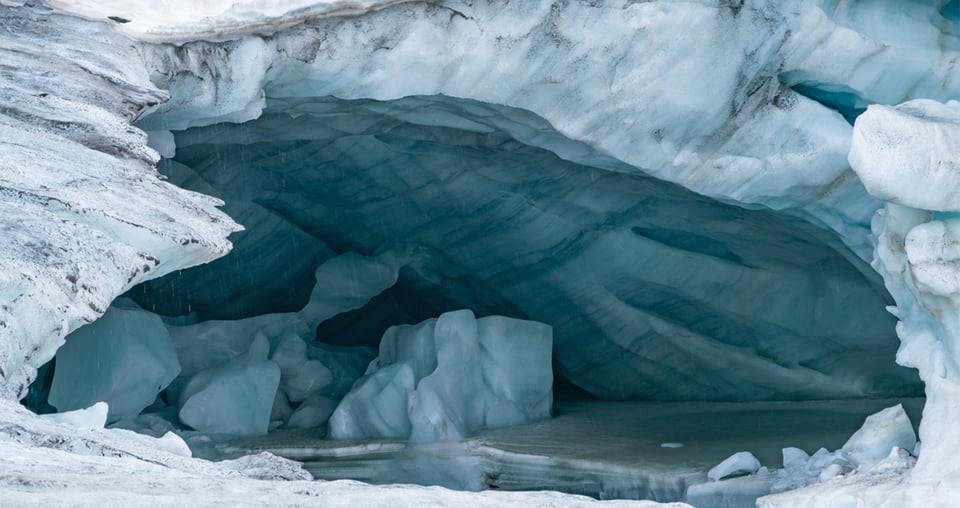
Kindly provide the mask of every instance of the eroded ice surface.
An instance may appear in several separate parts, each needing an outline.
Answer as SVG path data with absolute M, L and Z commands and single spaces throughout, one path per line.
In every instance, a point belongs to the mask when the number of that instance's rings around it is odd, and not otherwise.
M 536 320 L 553 326 L 558 373 L 592 393 L 605 398 L 712 399 L 728 400 L 824 398 L 919 393 L 914 373 L 895 367 L 894 319 L 882 309 L 891 303 L 868 268 L 825 231 L 783 214 L 728 206 L 656 180 L 568 162 L 547 151 L 518 143 L 501 125 L 566 146 L 550 126 L 529 112 L 443 97 L 413 97 L 391 102 L 346 101 L 330 98 L 276 101 L 261 119 L 240 125 L 221 125 L 178 132 L 178 158 L 161 166 L 173 183 L 226 198 L 225 210 L 241 219 L 250 229 L 236 237 L 234 254 L 194 272 L 148 284 L 132 296 L 169 316 L 195 311 L 201 319 L 230 319 L 301 307 L 313 289 L 309 274 L 337 249 L 373 252 L 400 239 L 420 247 L 400 271 L 396 284 L 360 310 L 320 326 L 319 337 L 332 343 L 374 345 L 387 327 L 399 323 L 414 323 L 457 309 Z M 225 286 L 232 296 L 225 304 L 219 296 Z M 592 151 L 581 144 L 576 147 L 585 159 Z M 297 245 L 297 249 L 274 249 L 273 245 Z
M 333 439 L 404 438 L 417 442 L 460 440 L 482 428 L 495 428 L 526 423 L 550 417 L 552 403 L 552 330 L 546 324 L 498 316 L 490 316 L 478 319 L 468 309 L 446 313 L 417 325 L 407 325 L 389 328 L 381 340 L 380 354 L 370 365 L 365 376 L 357 381 L 330 418 L 329 434 Z
M 288 27 L 282 18 L 296 2 L 244 17 L 254 34 L 244 36 L 188 27 L 194 38 L 236 38 L 223 45 L 141 46 L 138 51 L 103 25 L 70 19 L 13 1 L 3 2 L 0 48 L 4 64 L 0 130 L 2 258 L 0 325 L 0 396 L 22 397 L 36 367 L 51 358 L 67 333 L 101 315 L 115 296 L 142 280 L 220 256 L 230 248 L 224 237 L 238 227 L 215 209 L 217 201 L 184 192 L 157 179 L 143 133 L 128 124 L 164 96 L 147 79 L 169 88 L 175 99 L 146 121 L 165 153 L 175 153 L 165 130 L 256 118 L 269 100 L 323 96 L 388 99 L 417 94 L 454 96 L 528 110 L 551 125 L 548 132 L 498 113 L 487 126 L 524 145 L 601 172 L 653 175 L 729 204 L 783 210 L 832 232 L 863 259 L 872 257 L 866 225 L 878 202 L 866 192 L 860 178 L 887 203 L 875 222 L 876 266 L 897 302 L 902 363 L 920 368 L 929 396 L 921 436 L 927 444 L 911 477 L 909 454 L 893 454 L 865 475 L 830 479 L 818 493 L 833 504 L 876 499 L 923 504 L 922 489 L 951 500 L 959 443 L 950 425 L 957 419 L 956 313 L 955 219 L 946 190 L 957 188 L 947 170 L 925 197 L 876 176 L 886 160 L 897 162 L 907 175 L 926 175 L 939 162 L 955 161 L 952 117 L 937 114 L 942 105 L 914 101 L 895 110 L 904 121 L 868 123 L 888 110 L 870 103 L 894 104 L 916 98 L 958 99 L 956 2 L 779 2 L 759 0 L 740 3 L 619 2 L 551 4 L 467 2 L 410 3 L 354 18 L 323 18 Z M 620 334 L 624 322 L 602 316 L 612 307 L 626 310 L 654 332 L 643 337 L 671 337 L 656 359 L 675 358 L 665 371 L 691 364 L 676 387 L 688 395 L 717 390 L 775 396 L 813 397 L 789 392 L 791 386 L 813 387 L 815 394 L 852 395 L 887 393 L 907 378 L 880 368 L 855 379 L 844 378 L 864 351 L 826 334 L 773 351 L 764 343 L 728 341 L 692 328 L 720 317 L 737 318 L 722 331 L 747 332 L 771 307 L 765 293 L 752 291 L 753 301 L 709 289 L 757 271 L 737 267 L 722 281 L 691 276 L 695 288 L 669 304 L 672 309 L 704 308 L 696 297 L 713 294 L 716 302 L 759 302 L 745 313 L 683 314 L 680 324 L 637 310 L 637 294 L 607 282 L 622 279 L 623 266 L 588 256 L 560 269 L 605 272 L 612 278 L 594 287 L 573 287 L 583 300 L 570 299 L 567 307 L 544 302 L 563 316 L 578 308 L 597 318 L 576 337 L 613 336 L 613 348 L 590 349 L 590 365 L 566 365 L 567 373 L 594 372 L 578 382 L 596 392 L 636 388 L 608 385 L 624 376 L 603 376 L 612 350 L 647 349 L 651 342 Z M 543 210 L 553 196 L 580 197 L 573 213 L 599 217 L 606 241 L 588 235 L 583 245 L 605 254 L 635 243 L 614 208 L 592 209 L 593 196 L 623 184 L 592 187 L 563 173 L 533 194 L 518 192 L 517 208 Z M 629 231 L 693 257 L 685 266 L 716 272 L 703 258 L 730 259 L 731 245 L 680 235 L 675 222 Z M 438 264 L 416 267 L 414 281 L 429 281 L 436 265 L 446 266 L 462 286 L 478 288 L 476 301 L 509 302 L 515 297 L 480 288 L 458 258 L 448 264 L 446 244 Z M 367 224 L 360 237 L 318 246 L 304 267 L 346 250 L 374 253 L 385 228 Z M 30 448 L 15 448 L 12 457 L 29 457 L 37 479 L 54 482 L 47 471 L 106 471 L 104 461 L 58 463 Z M 850 255 L 811 232 L 815 240 L 793 254 L 811 264 L 787 263 L 797 280 L 772 270 L 770 279 L 798 288 L 811 267 L 834 267 L 806 251 L 810 244 L 823 244 L 843 258 Z M 649 383 L 642 396 L 677 396 L 656 392 L 667 376 L 637 350 L 623 362 Z M 476 113 L 442 116 L 441 127 L 475 128 Z M 830 282 L 783 306 L 793 311 L 796 302 L 828 302 Z M 876 337 L 865 356 L 884 357 L 881 336 L 853 322 L 861 336 Z M 890 142 L 890 133 L 909 140 L 908 124 L 933 135 L 912 138 L 917 150 Z M 531 228 L 552 239 L 567 239 L 548 227 L 568 221 L 571 215 L 557 214 L 557 219 Z M 859 178 L 846 167 L 851 133 L 859 129 L 865 140 L 849 159 Z M 710 223 L 695 215 L 687 219 L 719 231 L 737 221 Z M 492 268 L 508 282 L 516 272 L 509 264 Z M 825 278 L 840 287 L 855 279 L 834 274 Z M 847 316 L 863 314 L 827 304 L 822 308 Z M 864 322 L 888 330 L 889 324 L 871 314 Z M 517 314 L 558 324 L 516 305 Z M 856 154 L 896 151 L 884 160 Z M 563 270 L 551 280 L 580 280 Z M 45 427 L 33 446 L 57 431 Z M 873 306 L 846 294 L 836 299 Z M 110 476 L 122 488 L 134 481 Z M 298 201 L 284 211 L 304 209 Z M 743 376 L 731 381 L 716 373 Z
M 194 429 L 215 438 L 232 437 L 267 434 L 271 412 L 281 376 L 279 367 L 267 359 L 269 343 L 264 335 L 260 334 L 254 341 L 248 352 L 214 367 L 199 372 L 189 379 L 179 395 L 178 415 L 180 420 Z
M 917 368 L 925 384 L 927 399 L 919 433 L 923 447 L 912 474 L 906 467 L 893 468 L 888 481 L 873 487 L 857 480 L 841 483 L 836 490 L 810 492 L 824 499 L 847 496 L 848 502 L 880 500 L 891 503 L 936 503 L 954 499 L 957 475 L 956 450 L 960 449 L 960 439 L 952 429 L 959 416 L 956 401 L 960 399 L 960 377 L 955 350 L 960 333 L 957 317 L 960 306 L 960 279 L 957 267 L 957 219 L 954 213 L 906 206 L 901 203 L 952 209 L 941 193 L 931 191 L 929 199 L 914 202 L 913 184 L 887 189 L 893 193 L 883 210 L 877 213 L 873 225 L 878 244 L 873 265 L 884 277 L 885 284 L 898 304 L 890 310 L 899 318 L 897 332 L 902 344 L 897 357 L 899 363 Z M 883 182 L 883 172 L 935 176 L 941 188 L 957 188 L 960 173 L 955 170 L 960 141 L 956 134 L 960 120 L 960 103 L 953 101 L 941 105 L 927 101 L 912 101 L 892 110 L 883 106 L 871 106 L 856 125 L 858 142 L 849 157 L 854 169 L 868 180 Z M 906 122 L 881 123 L 876 118 L 906 114 Z M 914 138 L 914 128 L 918 126 L 931 135 Z M 894 152 L 890 158 L 877 158 L 871 153 Z M 784 506 L 796 503 L 798 498 L 787 497 Z M 860 494 L 851 494 L 851 487 L 861 489 Z M 900 489 L 892 489 L 889 484 L 900 484 Z M 914 141 L 908 145 L 902 144 L 907 138 Z
M 189 192 L 163 181 L 153 168 L 158 155 L 146 146 L 146 135 L 128 124 L 168 95 L 151 84 L 147 71 L 135 63 L 139 57 L 129 41 L 106 26 L 50 13 L 36 7 L 0 7 L 0 51 L 5 70 L 0 77 L 0 211 L 0 235 L 2 239 L 0 285 L 0 398 L 22 398 L 38 367 L 52 358 L 68 333 L 99 317 L 117 295 L 142 281 L 222 256 L 231 248 L 225 237 L 240 228 L 217 208 L 218 200 Z
M 869 416 L 862 427 L 846 442 L 842 448 L 843 455 L 853 466 L 864 470 L 876 464 L 889 456 L 894 447 L 910 451 L 914 449 L 917 443 L 914 428 L 902 406 L 898 405 Z

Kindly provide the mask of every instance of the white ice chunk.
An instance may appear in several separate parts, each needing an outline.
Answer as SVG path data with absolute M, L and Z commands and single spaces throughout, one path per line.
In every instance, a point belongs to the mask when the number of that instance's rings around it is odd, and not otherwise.
M 545 324 L 497 316 L 476 319 L 470 310 L 460 310 L 418 324 L 393 327 L 386 331 L 381 342 L 380 356 L 370 364 L 365 377 L 360 379 L 347 395 L 330 420 L 330 435 L 335 438 L 380 437 L 407 437 L 416 441 L 456 440 L 485 427 L 489 428 L 513 425 L 549 417 L 552 400 L 552 329 Z M 411 376 L 409 392 L 397 390 L 387 392 L 381 388 L 399 374 Z M 361 415 L 374 415 L 377 421 L 386 419 L 391 425 L 367 424 L 368 417 Z M 397 411 L 404 413 L 402 418 L 392 413 Z
M 820 482 L 825 482 L 830 480 L 842 473 L 843 469 L 841 465 L 835 463 L 828 466 L 822 470 L 818 476 Z
M 945 104 L 925 99 L 918 99 L 895 106 L 872 105 L 857 119 L 850 148 L 849 161 L 871 195 L 888 202 L 921 209 L 943 211 L 960 211 L 960 144 L 960 101 L 950 101 Z
M 262 435 L 268 431 L 271 413 L 280 380 L 280 368 L 274 363 L 266 359 L 268 345 L 262 335 L 258 335 L 250 352 L 220 365 L 200 372 L 189 380 L 182 391 L 179 412 L 180 420 L 195 429 L 218 439 L 242 436 Z
M 801 467 L 805 467 L 810 458 L 810 456 L 802 449 L 794 447 L 787 447 L 782 449 L 782 464 L 785 469 L 791 469 Z
M 742 451 L 734 454 L 709 470 L 707 474 L 708 478 L 712 481 L 716 481 L 733 475 L 745 473 L 750 474 L 756 473 L 761 466 L 760 461 L 750 452 L 746 451 Z
M 174 454 L 186 457 L 192 457 L 192 453 L 189 447 L 183 439 L 177 434 L 171 431 L 170 430 L 157 439 L 157 448 L 167 451 Z
M 115 306 L 107 310 L 102 318 L 72 333 L 56 355 L 56 367 L 49 397 L 50 404 L 62 411 L 86 407 L 98 401 L 106 401 L 109 405 L 108 422 L 135 416 L 154 401 L 158 394 L 180 373 L 180 365 L 170 336 L 160 318 L 152 313 L 137 309 L 119 308 Z
M 83 428 L 101 429 L 105 426 L 109 409 L 107 402 L 98 402 L 87 408 L 53 414 L 41 415 L 42 418 L 58 423 L 70 425 Z
M 843 456 L 842 450 L 830 451 L 825 448 L 820 448 L 812 455 L 807 463 L 807 472 L 812 473 L 817 473 L 827 467 L 835 463 L 841 462 L 846 463 L 847 461 Z
M 860 469 L 866 468 L 878 463 L 890 455 L 892 448 L 897 447 L 907 450 L 913 449 L 917 440 L 912 424 L 902 405 L 898 404 L 867 417 L 862 427 L 852 435 L 842 448 L 843 456 L 855 466 Z
M 327 395 L 316 394 L 307 399 L 298 407 L 289 418 L 286 427 L 302 429 L 319 427 L 327 422 L 341 400 Z

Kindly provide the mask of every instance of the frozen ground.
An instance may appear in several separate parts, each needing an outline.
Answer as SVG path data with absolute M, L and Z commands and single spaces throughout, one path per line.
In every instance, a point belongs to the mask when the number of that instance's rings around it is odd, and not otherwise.
M 0 401 L 0 507 L 104 506 L 323 506 L 327 507 L 428 506 L 519 506 L 580 506 L 597 504 L 592 499 L 553 492 L 490 492 L 476 493 L 407 485 L 373 486 L 353 481 L 285 481 L 284 478 L 304 478 L 302 468 L 281 459 L 259 456 L 251 460 L 219 463 L 184 457 L 159 450 L 146 437 L 115 430 L 83 429 L 41 420 L 13 402 Z M 620 501 L 603 505 L 648 508 L 656 503 Z M 274 479 L 260 479 L 268 472 Z
M 834 401 L 735 403 L 651 403 L 573 402 L 558 403 L 556 418 L 522 426 L 484 431 L 462 442 L 415 445 L 400 441 L 328 441 L 304 431 L 276 432 L 266 437 L 234 442 L 219 449 L 226 454 L 248 453 L 265 450 L 300 461 L 316 478 L 351 478 L 373 483 L 423 483 L 478 490 L 487 488 L 509 490 L 550 489 L 602 498 L 644 498 L 675 502 L 693 495 L 700 506 L 753 506 L 753 498 L 723 501 L 723 497 L 755 488 L 741 481 L 723 486 L 707 481 L 707 471 L 735 452 L 749 450 L 769 469 L 782 467 L 781 448 L 793 446 L 812 453 L 819 448 L 838 449 L 860 427 L 866 416 L 897 402 L 887 400 Z M 918 422 L 922 399 L 910 399 L 903 402 L 913 420 Z M 702 487 L 688 491 L 694 484 Z

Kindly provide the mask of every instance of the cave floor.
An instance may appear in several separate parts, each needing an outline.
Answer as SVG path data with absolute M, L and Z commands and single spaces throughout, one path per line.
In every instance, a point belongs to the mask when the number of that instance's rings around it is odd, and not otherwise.
M 915 425 L 919 422 L 923 398 L 910 399 L 732 403 L 712 402 L 631 402 L 557 401 L 554 418 L 526 425 L 485 431 L 459 442 L 435 443 L 409 443 L 405 441 L 326 441 L 317 430 L 280 430 L 263 437 L 235 441 L 221 446 L 219 451 L 228 456 L 265 450 L 303 462 L 317 479 L 354 479 L 376 484 L 391 483 L 431 484 L 467 490 L 555 490 L 606 499 L 619 498 L 671 501 L 684 499 L 689 487 L 707 482 L 706 471 L 735 452 L 749 450 L 769 469 L 781 467 L 781 449 L 792 445 L 813 454 L 818 448 L 837 449 L 858 429 L 867 415 L 902 402 Z

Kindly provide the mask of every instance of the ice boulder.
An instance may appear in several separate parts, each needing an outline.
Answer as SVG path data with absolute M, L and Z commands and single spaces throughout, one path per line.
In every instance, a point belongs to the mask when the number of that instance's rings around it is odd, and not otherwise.
M 268 359 L 269 344 L 263 334 L 258 334 L 248 352 L 212 368 L 199 372 L 186 383 L 180 395 L 179 418 L 185 424 L 216 439 L 267 434 L 269 429 L 270 419 L 281 376 L 280 367 Z
M 182 363 L 184 376 L 189 376 L 240 355 L 249 349 L 257 334 L 265 335 L 272 347 L 272 359 L 283 369 L 285 378 L 294 376 L 305 361 L 305 343 L 298 343 L 296 339 L 312 339 L 319 324 L 341 313 L 363 307 L 368 301 L 396 282 L 400 267 L 413 257 L 404 250 L 397 252 L 386 250 L 374 256 L 364 256 L 351 251 L 325 261 L 315 271 L 316 281 L 309 300 L 299 312 L 263 314 L 236 320 L 213 320 L 182 326 L 170 326 L 170 331 Z M 344 394 L 356 376 L 355 375 L 343 390 Z
M 709 480 L 716 481 L 737 474 L 752 474 L 757 472 L 761 467 L 759 460 L 750 452 L 746 451 L 742 451 L 734 454 L 709 470 L 707 474 Z
M 334 439 L 394 438 L 408 438 L 411 431 L 408 400 L 417 385 L 413 370 L 409 363 L 405 362 L 386 366 L 358 380 L 355 386 L 343 399 L 329 419 L 328 424 L 328 436 Z
M 857 119 L 851 143 L 849 161 L 870 194 L 884 201 L 920 209 L 940 211 L 960 211 L 960 202 L 956 199 L 960 190 L 960 101 L 950 101 L 945 104 L 925 99 L 916 99 L 896 106 L 872 105 Z
M 549 417 L 552 403 L 552 328 L 545 324 L 498 316 L 476 319 L 470 310 L 461 310 L 447 313 L 416 325 L 402 325 L 388 329 L 381 340 L 379 357 L 370 364 L 365 376 L 356 383 L 330 418 L 329 433 L 332 438 L 405 437 L 419 441 L 456 440 L 483 428 L 509 426 Z
M 912 450 L 916 446 L 917 438 L 910 420 L 900 403 L 867 417 L 862 427 L 851 436 L 842 448 L 842 454 L 850 463 L 860 469 L 867 468 L 880 462 L 891 454 L 892 448 L 897 447 L 907 450 Z
M 157 315 L 137 308 L 126 308 L 114 305 L 98 320 L 73 332 L 56 354 L 56 366 L 48 402 L 61 411 L 85 408 L 99 401 L 106 401 L 109 406 L 108 422 L 135 416 L 154 401 L 159 393 L 171 383 L 181 370 L 176 351 L 166 327 Z
M 301 402 L 307 399 L 312 393 L 324 390 L 333 384 L 333 376 L 329 368 L 321 362 L 314 360 L 308 360 L 301 367 L 295 377 L 283 379 L 283 388 L 288 397 L 291 402 Z
M 377 351 L 373 348 L 338 346 L 315 342 L 310 344 L 307 351 L 308 361 L 315 361 L 323 364 L 330 374 L 331 378 L 330 384 L 323 387 L 318 393 L 338 397 L 342 397 L 350 390 L 359 377 L 364 375 L 368 366 L 377 355 Z
M 286 425 L 287 428 L 305 429 L 319 427 L 326 423 L 340 402 L 341 399 L 325 395 L 315 394 L 301 403 L 289 418 Z
M 107 403 L 101 401 L 96 403 L 89 407 L 75 410 L 52 414 L 42 415 L 40 417 L 60 424 L 65 424 L 83 428 L 101 429 L 105 426 L 109 409 Z

